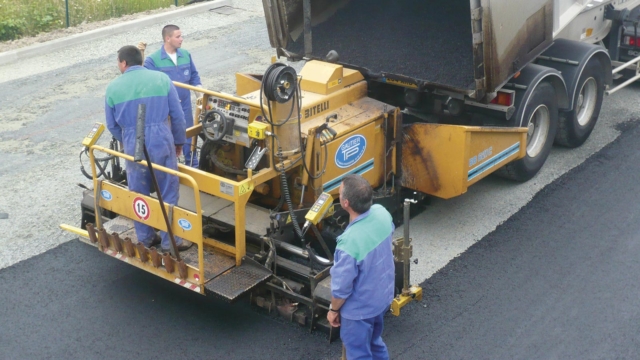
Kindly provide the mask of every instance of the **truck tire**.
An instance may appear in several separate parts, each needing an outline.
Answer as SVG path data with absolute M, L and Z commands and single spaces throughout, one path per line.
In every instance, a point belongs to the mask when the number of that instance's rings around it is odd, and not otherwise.
M 558 124 L 558 129 L 555 140 L 556 144 L 572 148 L 578 147 L 584 143 L 590 135 L 596 124 L 604 97 L 604 80 L 603 67 L 598 59 L 592 58 L 585 67 L 580 77 L 574 96 L 574 107 L 573 111 L 560 113 Z
M 537 85 L 525 107 L 522 119 L 520 126 L 529 128 L 527 139 L 527 153 L 525 157 L 508 164 L 499 171 L 497 175 L 513 180 L 522 182 L 527 181 L 535 176 L 544 164 L 551 150 L 557 130 L 558 116 L 558 108 L 556 94 L 554 86 L 547 82 L 542 82 Z

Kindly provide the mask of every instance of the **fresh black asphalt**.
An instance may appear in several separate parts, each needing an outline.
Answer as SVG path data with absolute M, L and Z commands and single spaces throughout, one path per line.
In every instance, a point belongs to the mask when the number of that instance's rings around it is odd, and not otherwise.
M 640 142 L 640 129 L 630 122 L 620 138 L 541 191 L 531 202 L 493 232 L 455 259 L 424 283 L 425 300 L 404 308 L 400 318 L 387 316 L 384 336 L 394 359 L 636 359 L 640 350 L 640 223 Z M 338 359 L 340 354 L 340 342 L 329 345 L 324 334 L 311 334 L 305 329 L 253 309 L 246 301 L 233 305 L 203 297 L 101 254 L 97 250 L 78 241 L 71 242 L 0 271 L 0 359 L 188 358 L 204 359 Z
M 368 0 L 355 0 L 349 2 L 347 6 L 338 10 L 332 17 L 312 28 L 313 55 L 323 59 L 332 49 L 338 52 L 341 62 L 367 69 L 370 74 L 375 77 L 381 73 L 400 75 L 414 79 L 463 89 L 474 88 L 473 37 L 471 26 L 469 1 L 463 0 L 416 1 L 410 0 L 378 0 L 374 4 Z M 286 47 L 294 53 L 304 53 L 303 35 Z

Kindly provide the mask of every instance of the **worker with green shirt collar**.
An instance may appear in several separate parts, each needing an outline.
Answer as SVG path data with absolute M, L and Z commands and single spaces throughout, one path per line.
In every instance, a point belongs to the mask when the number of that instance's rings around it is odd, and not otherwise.
M 139 104 L 145 104 L 146 108 L 144 134 L 145 143 L 151 162 L 177 171 L 177 158 L 181 153 L 186 140 L 184 116 L 179 101 L 175 86 L 166 75 L 146 69 L 142 66 L 142 54 L 135 46 L 124 46 L 118 50 L 117 63 L 122 75 L 115 79 L 108 85 L 105 96 L 105 113 L 107 127 L 114 137 L 123 144 L 125 154 L 134 156 L 137 134 L 137 118 Z M 151 174 L 146 166 L 128 160 L 126 164 L 127 176 L 127 185 L 130 191 L 149 196 L 151 189 Z M 138 242 L 149 248 L 160 244 L 164 251 L 169 251 L 170 241 L 167 232 L 161 232 L 161 237 L 157 236 L 154 229 L 144 223 L 136 221 L 134 225 Z M 158 189 L 167 204 L 177 204 L 179 197 L 179 177 L 160 171 L 155 171 L 157 179 Z M 181 252 L 187 249 L 193 244 L 176 236 L 176 244 Z
M 372 205 L 372 187 L 361 175 L 350 174 L 344 178 L 340 187 L 340 206 L 350 214 L 350 222 L 343 234 L 339 236 L 334 258 L 334 265 L 331 269 L 331 287 L 332 299 L 327 317 L 332 326 L 341 327 L 340 336 L 345 346 L 348 359 L 389 359 L 387 348 L 381 337 L 383 329 L 383 316 L 389 310 L 394 294 L 395 270 L 392 249 L 392 235 L 395 228 L 390 213 L 380 205 Z
M 182 34 L 180 28 L 175 25 L 167 25 L 162 29 L 163 45 L 160 49 L 146 58 L 144 65 L 147 69 L 161 71 L 168 75 L 171 80 L 194 86 L 201 87 L 201 80 L 194 64 L 192 55 L 186 50 L 181 48 L 183 40 Z M 184 114 L 187 129 L 193 127 L 194 123 L 193 113 L 190 94 L 189 90 L 183 88 L 177 87 L 178 94 Z M 192 153 L 190 145 L 184 147 L 185 164 L 194 167 L 198 168 L 198 158 L 197 153 Z

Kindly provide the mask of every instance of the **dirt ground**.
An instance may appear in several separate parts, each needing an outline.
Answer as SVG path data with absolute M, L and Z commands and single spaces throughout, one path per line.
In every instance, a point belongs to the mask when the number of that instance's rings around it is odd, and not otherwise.
M 42 33 L 32 37 L 26 37 L 10 41 L 0 42 L 0 52 L 4 52 L 21 48 L 41 43 L 72 35 L 89 31 L 123 22 L 134 20 L 146 16 L 170 11 L 177 9 L 173 4 L 170 7 L 147 11 L 123 16 L 106 20 L 93 22 L 84 22 L 77 26 L 55 30 L 50 32 Z

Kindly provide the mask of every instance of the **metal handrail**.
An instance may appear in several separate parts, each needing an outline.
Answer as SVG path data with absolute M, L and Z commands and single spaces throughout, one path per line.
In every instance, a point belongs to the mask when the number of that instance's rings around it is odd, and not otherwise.
M 200 223 L 200 228 L 202 228 L 202 211 L 199 193 L 200 193 L 199 187 L 196 181 L 191 176 L 172 169 L 170 169 L 160 165 L 154 164 L 153 168 L 171 175 L 184 179 L 189 182 L 194 191 L 195 210 L 197 218 Z M 97 150 L 132 162 L 135 160 L 132 156 L 97 145 L 92 145 L 89 150 L 89 154 L 92 171 L 94 186 L 94 198 L 98 199 L 99 194 L 96 194 L 97 184 L 98 180 L 97 175 L 97 170 L 95 164 L 95 160 L 94 151 Z M 205 280 L 204 271 L 204 262 L 203 241 L 202 237 L 196 239 L 198 250 L 199 273 L 200 273 L 199 285 L 203 285 Z M 147 166 L 147 162 L 144 160 L 138 162 L 142 165 Z
M 193 91 L 198 92 L 236 102 L 245 105 L 252 107 L 258 107 L 254 102 L 232 95 L 214 91 L 203 88 L 197 87 L 179 82 L 175 81 L 174 80 L 173 84 L 178 87 Z M 263 111 L 266 110 L 266 106 L 263 106 Z
M 631 65 L 636 64 L 636 75 L 633 77 L 627 80 L 621 84 L 609 90 L 605 91 L 606 95 L 610 95 L 625 87 L 634 82 L 640 79 L 640 56 L 639 56 L 619 66 L 612 70 L 612 74 L 616 74 L 621 71 L 628 68 Z
M 621 65 L 613 70 L 612 69 L 612 74 L 615 74 L 621 71 L 631 65 L 638 63 L 640 60 L 640 56 L 637 57 Z

